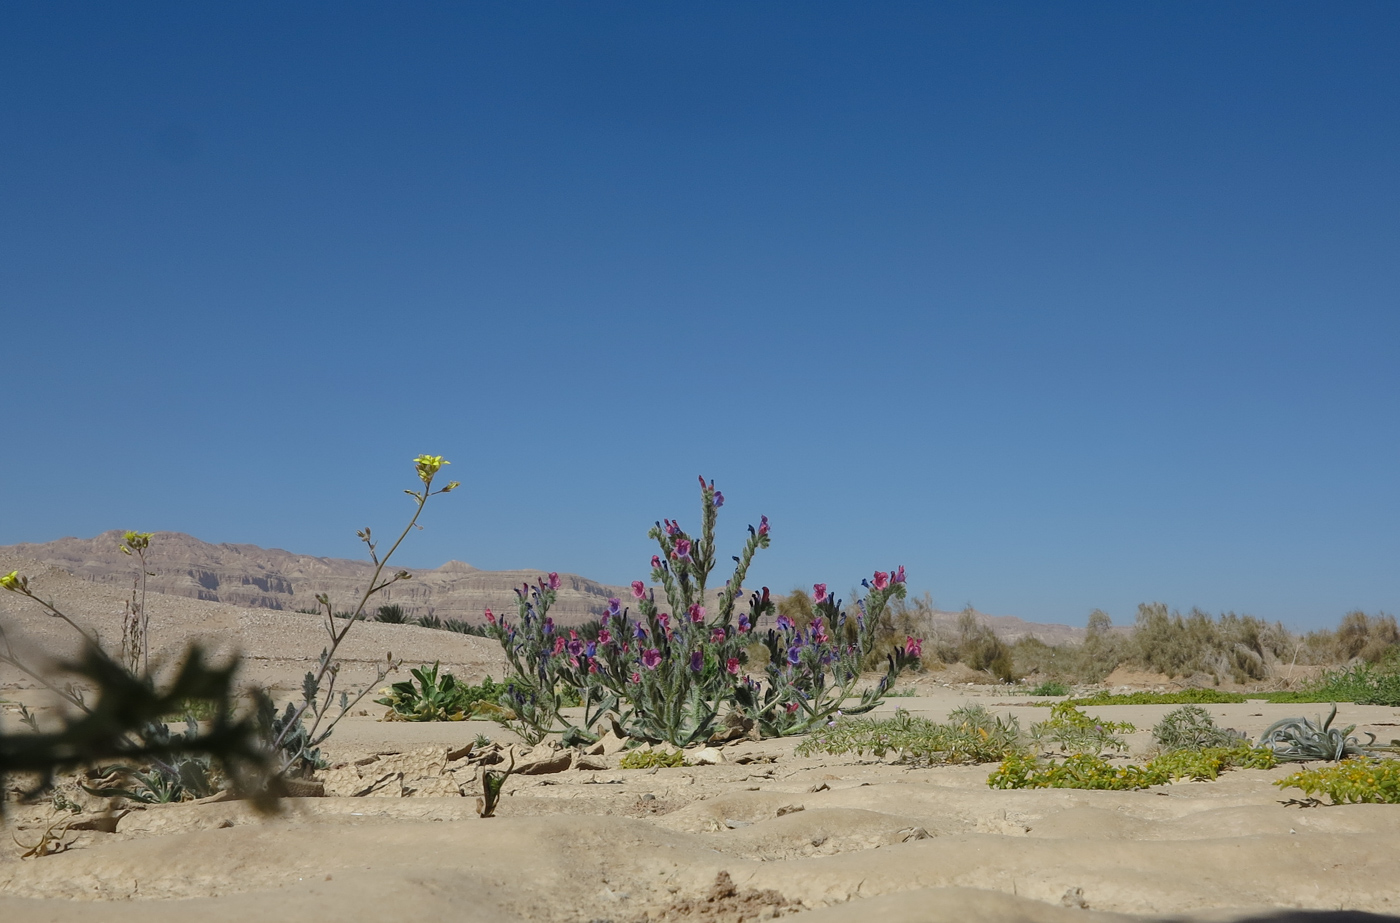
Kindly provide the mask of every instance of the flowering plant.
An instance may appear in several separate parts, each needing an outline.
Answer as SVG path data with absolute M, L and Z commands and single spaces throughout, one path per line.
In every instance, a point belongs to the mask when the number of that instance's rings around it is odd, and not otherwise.
M 853 693 L 862 659 L 873 649 L 878 623 L 890 599 L 905 596 L 904 571 L 877 572 L 857 616 L 849 618 L 819 584 L 816 599 L 822 615 L 802 630 L 781 616 L 764 641 L 757 632 L 759 620 L 776 610 L 767 588 L 749 594 L 745 611 L 737 613 L 744 582 L 757 550 L 769 547 L 771 529 L 766 515 L 749 532 L 732 574 L 716 594 L 708 586 L 716 561 L 715 526 L 725 496 L 701 477 L 701 532 L 695 537 L 669 518 L 656 523 L 649 533 L 660 549 L 651 559 L 651 579 L 662 589 L 664 610 L 655 590 L 639 579 L 631 584 L 632 607 L 612 598 L 594 639 L 555 625 L 547 614 L 559 583 L 556 575 L 518 591 L 519 617 L 513 623 L 487 612 L 488 630 L 503 645 L 512 673 L 502 704 L 517 715 L 512 727 L 533 742 L 557 730 L 574 739 L 591 738 L 602 715 L 612 711 L 618 731 L 633 739 L 685 746 L 714 735 L 724 711 L 735 711 L 755 721 L 765 735 L 800 733 L 835 714 Z M 866 712 L 878 703 L 903 668 L 918 660 L 921 641 L 911 638 L 888 659 L 888 670 L 875 687 L 864 692 L 850 714 Z M 757 640 L 767 645 L 771 655 L 765 683 L 746 676 L 747 647 Z M 561 717 L 562 689 L 576 688 L 584 707 L 583 724 L 575 728 Z

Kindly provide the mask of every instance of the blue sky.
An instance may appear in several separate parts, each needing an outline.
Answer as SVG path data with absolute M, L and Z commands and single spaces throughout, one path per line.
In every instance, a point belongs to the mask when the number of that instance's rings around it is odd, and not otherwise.
M 405 515 L 414 454 L 445 454 L 465 488 L 432 508 L 403 561 L 429 567 L 455 557 L 485 568 L 542 567 L 620 583 L 645 575 L 648 524 L 665 515 L 695 525 L 701 472 L 725 491 L 721 537 L 736 551 L 746 523 L 769 514 L 775 541 L 750 578 L 780 590 L 820 580 L 842 588 L 900 562 L 938 604 L 1078 624 L 1097 606 L 1126 624 L 1140 601 L 1246 612 L 1300 626 L 1328 625 L 1349 609 L 1400 610 L 1400 303 L 1400 8 L 1393 4 L 798 4 L 9 4 L 0 11 L 0 303 L 4 334 L 0 544 L 138 527 L 333 556 L 357 556 L 356 527 L 388 533 Z

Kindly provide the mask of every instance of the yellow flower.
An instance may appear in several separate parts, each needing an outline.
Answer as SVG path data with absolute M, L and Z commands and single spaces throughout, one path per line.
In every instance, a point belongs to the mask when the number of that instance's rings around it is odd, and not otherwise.
M 128 555 L 135 551 L 142 551 L 148 548 L 154 533 L 145 533 L 132 531 L 128 531 L 124 533 L 121 550 Z
M 13 571 L 0 577 L 0 586 L 7 590 L 18 592 L 22 592 L 27 586 L 27 578 L 19 575 L 17 571 Z
M 442 466 L 450 463 L 440 456 L 421 455 L 414 459 L 419 478 L 428 484 Z

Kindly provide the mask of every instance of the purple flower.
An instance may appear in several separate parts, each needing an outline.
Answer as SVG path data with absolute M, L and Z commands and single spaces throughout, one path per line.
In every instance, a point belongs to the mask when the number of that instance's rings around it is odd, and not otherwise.
M 765 515 L 761 517 L 761 521 L 757 531 L 759 536 L 765 536 L 769 534 L 770 528 L 768 517 Z
M 922 639 L 907 636 L 905 648 L 905 652 L 907 656 L 915 658 L 921 657 L 922 653 Z
M 646 588 L 642 581 L 638 580 L 632 582 L 631 587 L 632 596 L 639 600 L 645 597 L 646 593 Z
M 572 657 L 576 658 L 583 652 L 584 648 L 583 643 L 576 638 L 566 644 L 567 650 Z
M 644 640 L 647 636 L 647 632 L 644 626 L 639 622 L 636 627 L 635 633 L 637 640 Z
M 724 502 L 724 497 L 721 491 L 715 491 L 714 498 L 714 507 L 717 509 L 723 506 Z
M 706 613 L 706 608 L 698 604 L 692 604 L 688 610 L 690 618 L 693 623 L 703 623 Z
M 696 673 L 700 672 L 703 666 L 703 655 L 701 651 L 697 650 L 692 652 L 690 659 L 690 669 Z
M 795 645 L 787 651 L 787 659 L 790 664 L 794 666 L 800 663 L 802 650 L 800 646 Z
M 814 618 L 812 625 L 812 639 L 815 643 L 824 644 L 829 640 L 829 636 L 826 631 L 822 618 Z
M 619 615 L 621 611 L 621 601 L 617 598 L 610 598 L 608 601 L 608 605 L 607 614 L 612 617 L 615 617 Z
M 712 630 L 710 639 L 711 643 L 716 645 L 724 643 L 726 639 L 726 634 L 724 628 L 717 627 Z
M 688 539 L 677 539 L 674 549 L 672 553 L 672 557 L 684 562 L 689 562 L 691 558 L 692 542 Z
M 777 619 L 776 625 L 778 630 L 783 631 L 790 631 L 794 626 L 793 622 L 786 614 L 780 614 Z
M 663 628 L 669 628 L 670 615 L 667 613 L 658 613 L 656 617 L 658 621 Z
M 738 621 L 738 630 L 741 632 L 747 632 L 751 630 L 751 626 L 749 616 L 746 614 L 740 614 Z
M 674 537 L 681 532 L 678 522 L 673 522 L 668 519 L 664 519 L 666 535 Z
M 555 590 L 559 589 L 561 585 L 561 580 L 557 572 L 550 572 L 548 575 L 548 585 L 550 589 Z
M 893 582 L 900 584 L 904 584 L 906 581 L 904 565 L 899 565 L 893 577 Z
M 543 626 L 543 630 L 546 635 L 554 633 L 554 623 L 552 618 L 547 617 L 544 621 Z
M 589 642 L 585 649 L 585 654 L 587 658 L 591 659 L 596 656 L 597 642 Z
M 642 663 L 645 668 L 649 670 L 655 669 L 661 663 L 661 654 L 657 649 L 649 648 L 642 653 Z
M 824 603 L 828 597 L 827 585 L 823 583 L 818 583 L 813 585 L 813 601 L 818 604 Z

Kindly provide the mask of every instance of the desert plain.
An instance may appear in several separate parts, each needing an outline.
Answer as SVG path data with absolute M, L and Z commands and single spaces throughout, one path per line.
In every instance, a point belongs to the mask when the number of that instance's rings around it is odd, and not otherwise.
M 1010 921 L 1356 919 L 1400 913 L 1400 805 L 1302 805 L 1272 783 L 1297 767 L 1226 772 L 1215 782 L 1181 782 L 1140 791 L 992 790 L 985 782 L 994 765 L 911 767 L 872 754 L 797 756 L 798 739 L 737 739 L 715 748 L 711 764 L 649 770 L 620 770 L 617 756 L 528 747 L 490 722 L 403 723 L 380 720 L 385 709 L 366 700 L 327 741 L 321 796 L 285 799 L 279 814 L 263 817 L 238 800 L 129 806 L 112 831 L 69 830 L 67 850 L 37 859 L 19 856 L 56 818 L 51 803 L 8 803 L 0 850 L 0 921 L 336 920 L 435 919 L 583 923 L 665 920 L 734 921 L 793 917 L 805 921 Z M 160 594 L 150 605 L 157 652 L 168 659 L 196 638 L 225 655 L 242 654 L 244 679 L 290 694 L 323 644 L 319 617 Z M 503 676 L 495 641 L 411 626 L 365 623 L 346 645 L 350 681 L 364 681 L 389 650 L 410 665 L 437 661 L 464 681 Z M 1023 727 L 1046 716 L 1024 689 L 967 682 L 967 675 L 935 672 L 908 679 L 876 714 L 902 709 L 939 719 L 970 701 L 1019 718 Z M 44 562 L 4 560 L 0 568 L 24 567 L 46 595 L 107 637 L 120 620 L 121 594 Z M 18 599 L 5 599 L 0 618 L 33 652 L 65 653 L 65 627 Z M 495 817 L 477 817 L 482 754 L 500 750 L 537 771 L 510 776 Z M 1278 718 L 1318 708 L 1257 702 L 1208 706 L 1218 722 L 1256 736 Z M 1400 736 L 1400 709 L 1343 704 L 1339 719 L 1385 740 Z M 18 730 L 17 703 L 48 709 L 46 693 L 21 676 L 0 674 L 4 730 Z M 1128 757 L 1147 752 L 1151 728 L 1169 706 L 1112 706 L 1088 711 L 1137 725 Z M 80 818 L 100 828 L 101 806 L 88 801 Z M 467 750 L 481 733 L 494 743 Z

